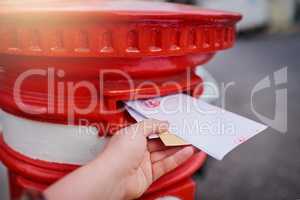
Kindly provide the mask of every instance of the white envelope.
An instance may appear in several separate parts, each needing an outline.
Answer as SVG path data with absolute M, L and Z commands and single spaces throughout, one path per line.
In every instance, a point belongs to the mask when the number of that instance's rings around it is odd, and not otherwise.
M 142 118 L 149 118 L 168 121 L 170 124 L 170 132 L 178 136 L 216 159 L 221 160 L 231 151 L 235 148 L 249 139 L 267 128 L 267 126 L 225 110 L 209 104 L 203 101 L 184 94 L 177 94 L 168 96 L 145 100 L 139 100 L 126 102 L 127 106 L 139 114 L 139 116 L 135 115 L 134 118 L 137 117 L 138 121 L 143 120 Z
M 127 106 L 126 105 L 126 109 L 131 116 L 138 122 L 140 122 L 146 119 L 148 118 L 144 116 L 139 113 L 131 108 Z M 159 138 L 159 135 L 155 134 L 150 135 L 148 138 L 151 139 Z

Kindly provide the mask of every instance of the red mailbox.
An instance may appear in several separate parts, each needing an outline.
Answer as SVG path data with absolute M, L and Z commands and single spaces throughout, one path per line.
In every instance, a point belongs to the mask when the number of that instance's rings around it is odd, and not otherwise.
M 34 4 L 18 2 L 0 3 L 0 105 L 7 118 L 3 123 L 4 129 L 0 142 L 0 157 L 9 170 L 10 186 L 12 199 L 17 198 L 22 190 L 28 188 L 42 190 L 85 162 L 69 162 L 59 156 L 59 152 L 52 152 L 50 143 L 46 154 L 36 155 L 44 150 L 30 148 L 29 143 L 25 138 L 41 137 L 44 131 L 32 136 L 34 130 L 51 129 L 62 130 L 61 137 L 72 148 L 71 137 L 63 131 L 68 126 L 77 127 L 84 120 L 87 126 L 97 126 L 100 135 L 94 136 L 104 140 L 107 133 L 112 134 L 118 129 L 134 122 L 123 108 L 123 101 L 148 98 L 182 92 L 197 96 L 201 95 L 203 89 L 201 85 L 202 79 L 193 73 L 196 67 L 209 61 L 217 51 L 232 47 L 235 41 L 235 25 L 242 17 L 236 13 L 206 10 L 193 7 L 174 4 L 146 2 L 113 2 L 95 1 L 68 1 L 62 2 L 50 1 Z M 196 184 L 189 178 L 204 163 L 206 155 L 201 151 L 179 168 L 163 177 L 151 186 L 144 196 L 145 199 L 153 199 L 164 196 L 173 196 L 182 199 L 193 199 Z M 12 125 L 21 127 L 25 125 L 32 128 L 22 130 L 13 129 Z M 89 151 L 91 140 L 82 141 Z M 49 136 L 45 133 L 43 140 L 54 140 Z M 63 151 L 63 146 L 57 143 L 56 149 Z M 69 159 L 72 155 L 63 155 Z M 46 143 L 42 148 L 48 148 Z

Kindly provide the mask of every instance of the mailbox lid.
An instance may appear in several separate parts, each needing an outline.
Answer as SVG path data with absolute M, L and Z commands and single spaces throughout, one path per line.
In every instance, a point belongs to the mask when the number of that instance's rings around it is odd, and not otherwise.
M 71 1 L 47 1 L 40 2 L 32 1 L 4 2 L 0 3 L 0 53 L 19 55 L 72 57 L 133 57 L 156 56 L 180 56 L 192 53 L 201 53 L 214 52 L 232 47 L 235 40 L 235 24 L 241 19 L 241 15 L 237 13 L 202 9 L 198 7 L 167 3 L 153 2 L 115 1 L 92 0 L 86 1 L 75 0 Z
M 233 23 L 239 21 L 241 17 L 240 13 L 220 11 L 208 9 L 202 9 L 198 7 L 172 3 L 155 2 L 135 1 L 117 1 L 95 0 L 80 0 L 60 1 L 56 0 L 52 1 L 29 1 L 7 1 L 1 2 L 0 16 L 8 16 L 16 19 L 29 20 L 33 20 L 25 17 L 37 16 L 40 18 L 45 17 L 52 21 L 58 18 L 61 20 L 61 17 L 79 17 L 82 19 L 86 19 L 91 20 L 91 17 L 95 18 L 99 20 L 106 19 L 104 20 L 111 19 L 118 21 L 133 20 L 158 19 L 165 20 L 171 19 L 184 20 L 200 20 L 204 22 L 215 23 Z

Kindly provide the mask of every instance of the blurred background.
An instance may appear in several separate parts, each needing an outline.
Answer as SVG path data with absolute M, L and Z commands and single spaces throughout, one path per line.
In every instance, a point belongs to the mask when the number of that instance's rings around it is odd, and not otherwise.
M 298 125 L 300 118 L 300 0 L 168 0 L 168 2 L 184 3 L 207 8 L 239 12 L 243 14 L 244 18 L 238 26 L 238 40 L 235 48 L 219 53 L 213 60 L 203 67 L 216 79 L 219 84 L 224 83 L 235 82 L 234 86 L 226 93 L 226 109 L 257 121 L 258 120 L 251 110 L 251 90 L 264 77 L 272 75 L 276 71 L 288 66 L 288 83 L 281 87 L 288 88 L 288 132 L 283 134 L 271 128 L 240 147 L 229 155 L 221 162 L 210 158 L 205 167 L 194 176 L 198 184 L 197 199 L 210 200 L 220 199 L 225 200 L 241 199 L 246 200 L 258 199 L 263 200 L 295 200 L 300 199 L 300 133 Z M 267 116 L 274 117 L 275 97 L 276 88 L 273 86 L 257 96 L 257 110 Z M 0 199 L 7 199 L 7 188 L 5 169 L 0 164 Z
M 219 9 L 223 10 L 234 11 L 242 13 L 244 17 L 242 22 L 239 23 L 239 31 L 244 32 L 252 31 L 256 29 L 265 29 L 272 32 L 279 31 L 286 31 L 290 32 L 294 29 L 294 25 L 300 20 L 300 0 L 166 0 L 166 2 L 173 2 L 186 4 L 190 4 L 202 7 L 214 9 Z M 153 0 L 162 2 L 165 0 Z
M 185 3 L 207 8 L 239 12 L 243 14 L 243 19 L 238 26 L 238 40 L 236 46 L 232 49 L 221 52 L 207 64 L 203 66 L 217 81 L 219 85 L 234 82 L 234 86 L 227 91 L 225 107 L 226 109 L 257 121 L 260 121 L 251 110 L 251 91 L 258 82 L 268 76 L 273 80 L 273 73 L 288 66 L 288 83 L 279 87 L 272 86 L 256 95 L 256 110 L 272 119 L 275 114 L 275 90 L 284 88 L 288 88 L 288 131 L 284 134 L 271 128 L 242 145 L 231 153 L 221 162 L 210 158 L 204 168 L 195 177 L 198 187 L 196 199 L 211 200 L 219 199 L 226 200 L 242 199 L 247 200 L 295 200 L 300 199 L 300 129 L 298 125 L 300 118 L 300 0 L 167 0 L 170 2 Z

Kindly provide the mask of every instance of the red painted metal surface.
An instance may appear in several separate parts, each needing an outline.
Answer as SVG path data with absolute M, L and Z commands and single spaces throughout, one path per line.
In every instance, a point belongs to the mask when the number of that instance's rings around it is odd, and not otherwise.
M 187 6 L 163 3 L 143 2 L 120 2 L 99 0 L 73 1 L 44 1 L 40 3 L 31 4 L 20 1 L 8 1 L 0 3 L 0 108 L 12 114 L 34 120 L 64 124 L 68 123 L 79 124 L 79 119 L 86 119 L 91 123 L 97 123 L 103 125 L 102 133 L 112 133 L 119 128 L 134 122 L 127 112 L 118 109 L 123 107 L 121 101 L 147 98 L 166 95 L 181 92 L 186 92 L 198 97 L 202 92 L 202 79 L 194 74 L 195 67 L 210 61 L 216 52 L 232 47 L 235 41 L 235 25 L 242 17 L 236 13 L 208 10 Z M 79 166 L 52 163 L 34 160 L 16 152 L 6 145 L 1 137 L 0 144 L 0 158 L 9 169 L 11 190 L 11 198 L 18 197 L 23 188 L 33 188 L 41 190 Z M 154 199 L 161 196 L 172 195 L 188 200 L 193 199 L 195 191 L 195 184 L 189 177 L 199 168 L 203 165 L 206 155 L 201 151 L 179 168 L 165 176 L 151 186 L 143 199 Z M 84 88 L 77 88 L 75 92 L 70 95 L 69 90 L 61 85 L 70 83 L 75 85 L 83 82 L 88 82 L 98 95 L 93 96 Z M 87 113 L 81 113 L 73 110 L 72 122 L 70 122 L 70 110 L 75 106 L 86 108 L 92 100 L 97 105 Z M 20 88 L 15 86 L 21 76 L 34 70 L 35 74 L 25 78 Z M 51 84 L 48 79 L 52 72 L 53 78 Z M 133 84 L 128 84 L 128 75 Z M 20 108 L 20 103 L 24 104 L 26 108 Z M 170 81 L 175 82 L 177 86 L 171 85 Z M 146 80 L 154 84 L 144 84 Z M 16 93 L 21 97 L 16 99 Z M 49 93 L 49 84 L 52 89 Z
M 189 6 L 163 3 L 136 2 L 132 3 L 124 2 L 96 1 L 88 1 L 44 2 L 39 4 L 29 5 L 21 2 L 0 3 L 0 65 L 6 73 L 0 73 L 0 106 L 6 111 L 16 115 L 32 119 L 57 123 L 68 123 L 68 109 L 72 106 L 65 91 L 59 96 L 56 89 L 53 94 L 48 94 L 47 75 L 33 76 L 26 79 L 20 90 L 22 100 L 28 107 L 25 111 L 17 105 L 18 101 L 14 101 L 13 95 L 16 90 L 14 86 L 18 77 L 26 71 L 35 69 L 44 70 L 51 67 L 55 70 L 57 76 L 54 82 L 55 87 L 61 81 L 71 81 L 75 84 L 84 81 L 90 81 L 98 94 L 103 94 L 103 99 L 96 99 L 90 95 L 88 91 L 80 89 L 74 95 L 73 103 L 79 107 L 85 108 L 93 100 L 98 102 L 96 108 L 84 115 L 75 111 L 73 123 L 78 124 L 78 119 L 87 119 L 92 122 L 112 123 L 124 126 L 126 120 L 122 111 L 107 115 L 106 111 L 116 110 L 119 106 L 118 101 L 165 95 L 190 90 L 202 83 L 200 78 L 193 75 L 190 85 L 183 75 L 188 71 L 193 71 L 196 66 L 204 63 L 211 59 L 215 52 L 232 47 L 235 40 L 235 25 L 241 16 L 236 13 L 205 10 Z M 132 78 L 134 86 L 130 87 L 123 81 L 124 77 L 111 73 L 106 73 L 104 78 L 99 78 L 99 73 L 109 70 L 120 70 Z M 150 86 L 139 87 L 141 82 L 146 80 L 151 81 L 158 86 L 161 93 L 157 94 L 156 90 Z M 164 88 L 161 86 L 171 80 L 176 82 L 180 85 L 175 90 L 169 86 Z M 51 100 L 53 108 L 40 114 L 33 114 L 29 111 L 38 111 L 48 107 Z M 60 105 L 62 110 L 58 112 Z
M 118 57 L 173 56 L 187 55 L 187 53 L 212 52 L 233 46 L 235 33 L 234 24 L 241 19 L 240 14 L 236 13 L 200 9 L 196 7 L 173 4 L 149 2 L 100 1 L 90 0 L 88 1 L 66 1 L 62 2 L 44 1 L 40 3 L 30 4 L 22 2 L 16 3 L 12 2 L 2 3 L 0 12 L 1 22 L 6 27 L 1 30 L 3 37 L 1 48 L 1 52 L 16 55 L 22 55 L 72 57 Z

